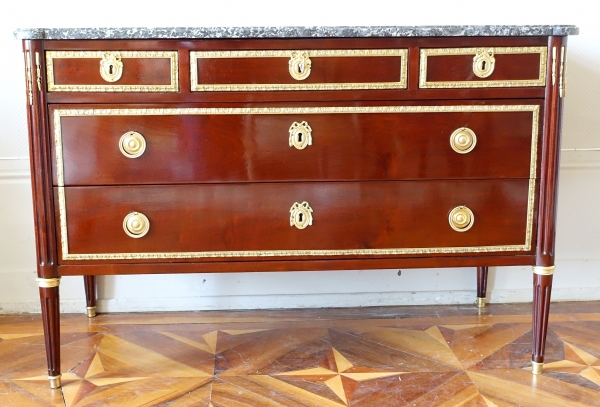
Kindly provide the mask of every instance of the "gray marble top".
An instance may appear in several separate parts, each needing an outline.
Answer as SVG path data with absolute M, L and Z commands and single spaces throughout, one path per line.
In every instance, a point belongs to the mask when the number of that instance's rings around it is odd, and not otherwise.
M 362 37 L 423 37 L 468 36 L 556 36 L 577 35 L 580 30 L 574 25 L 530 25 L 526 26 L 506 25 L 496 25 L 476 26 L 466 25 L 464 26 L 350 26 L 326 27 L 322 26 L 304 27 L 169 27 L 153 28 L 149 27 L 127 28 L 39 28 L 19 29 L 13 33 L 16 39 L 51 39 L 56 40 L 65 39 L 207 39 L 230 38 L 312 38 L 335 37 L 343 38 Z

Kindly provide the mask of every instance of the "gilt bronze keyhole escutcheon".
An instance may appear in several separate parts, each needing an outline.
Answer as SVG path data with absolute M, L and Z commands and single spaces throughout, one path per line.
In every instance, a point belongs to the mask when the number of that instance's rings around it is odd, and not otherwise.
M 495 67 L 495 62 L 494 53 L 492 49 L 487 50 L 479 50 L 475 56 L 473 60 L 473 71 L 475 75 L 481 78 L 486 78 L 490 76 L 493 72 Z
M 312 144 L 312 130 L 306 121 L 300 122 L 302 123 L 295 122 L 290 126 L 289 131 L 289 146 L 301 150 Z
M 118 81 L 121 77 L 123 72 L 123 64 L 120 52 L 107 52 L 103 54 L 103 57 L 100 63 L 100 74 L 103 79 L 108 82 L 114 82 Z
M 290 74 L 294 79 L 299 80 L 303 80 L 307 78 L 310 74 L 311 70 L 311 61 L 308 52 L 304 51 L 294 51 L 291 53 L 291 57 L 289 61 L 289 70 Z
M 301 203 L 295 202 L 290 210 L 290 226 L 294 226 L 299 229 L 303 229 L 311 225 L 312 225 L 313 218 L 312 216 L 313 210 L 308 203 L 305 201 Z

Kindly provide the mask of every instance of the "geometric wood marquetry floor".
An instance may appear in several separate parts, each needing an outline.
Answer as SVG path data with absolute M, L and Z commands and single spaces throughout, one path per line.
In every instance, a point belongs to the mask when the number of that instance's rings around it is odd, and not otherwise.
M 0 406 L 98 406 L 327 407 L 360 406 L 388 407 L 469 406 L 600 406 L 600 302 L 553 303 L 543 376 L 533 376 L 530 371 L 531 306 L 527 304 L 491 305 L 480 311 L 473 306 L 393 307 L 349 309 L 131 314 L 100 315 L 90 321 L 84 315 L 63 315 L 61 319 L 63 388 L 51 391 L 48 386 L 41 320 L 39 316 L 0 316 Z

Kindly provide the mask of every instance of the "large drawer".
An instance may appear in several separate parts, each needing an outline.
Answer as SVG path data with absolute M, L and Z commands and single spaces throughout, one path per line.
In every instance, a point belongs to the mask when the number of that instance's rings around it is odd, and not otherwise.
M 226 184 L 156 186 L 90 187 L 57 187 L 63 260 L 155 259 L 160 261 L 179 258 L 328 256 L 337 255 L 360 257 L 365 256 L 437 253 L 469 253 L 531 250 L 535 180 L 483 180 L 479 181 L 411 181 Z M 449 222 L 454 208 L 457 217 L 453 228 Z M 142 232 L 147 220 L 149 227 L 145 236 L 135 235 Z M 460 229 L 470 224 L 468 230 Z
M 534 178 L 539 127 L 540 106 L 536 104 L 522 105 L 398 106 L 274 108 L 197 108 L 109 109 L 53 108 L 53 132 L 57 149 L 55 182 L 59 185 L 88 185 L 263 181 L 485 178 Z

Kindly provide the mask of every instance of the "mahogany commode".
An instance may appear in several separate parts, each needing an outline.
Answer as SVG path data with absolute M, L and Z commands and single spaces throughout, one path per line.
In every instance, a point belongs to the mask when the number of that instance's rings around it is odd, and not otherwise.
M 383 27 L 115 29 L 41 29 L 16 31 L 24 46 L 39 282 L 51 388 L 60 387 L 59 286 L 61 276 L 84 275 L 88 315 L 95 316 L 95 276 L 121 274 L 453 267 L 477 267 L 477 304 L 484 307 L 488 266 L 533 265 L 534 277 L 532 372 L 542 372 L 553 270 L 558 169 L 567 34 L 578 34 L 574 26 L 467 26 L 463 27 Z

